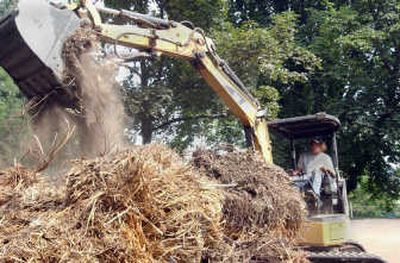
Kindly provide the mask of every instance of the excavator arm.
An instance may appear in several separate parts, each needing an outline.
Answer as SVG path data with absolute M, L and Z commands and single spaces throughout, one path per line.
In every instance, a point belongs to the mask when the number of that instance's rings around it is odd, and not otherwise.
M 265 113 L 261 108 L 258 102 L 250 93 L 231 69 L 217 54 L 213 41 L 205 36 L 204 31 L 186 22 L 182 23 L 157 18 L 125 10 L 117 10 L 95 5 L 90 1 L 79 1 L 74 3 L 64 4 L 55 4 L 51 7 L 45 7 L 50 13 L 57 12 L 65 17 L 63 24 L 54 16 L 49 20 L 64 32 L 71 34 L 71 28 L 76 27 L 78 21 L 70 16 L 73 11 L 80 20 L 89 20 L 94 31 L 102 42 L 134 48 L 147 53 L 154 53 L 186 60 L 192 63 L 205 80 L 224 102 L 235 116 L 237 116 L 248 132 L 248 136 L 254 149 L 259 150 L 267 163 L 273 163 L 270 142 Z M 119 16 L 130 24 L 128 25 L 120 25 L 103 23 L 103 15 Z M 21 0 L 26 5 L 43 6 L 43 0 Z M 54 70 L 51 59 L 47 53 L 46 59 L 51 62 L 43 63 L 45 68 Z M 2 58 L 0 53 L 0 63 L 13 77 L 13 71 L 8 68 L 6 63 L 2 63 Z M 52 46 L 56 46 L 63 38 L 59 36 Z M 21 6 L 22 13 L 31 8 Z M 43 61 L 44 56 L 38 56 Z M 54 56 L 54 52 L 47 52 Z M 25 86 L 24 90 L 29 89 Z M 2 23 L 0 21 L 0 30 Z

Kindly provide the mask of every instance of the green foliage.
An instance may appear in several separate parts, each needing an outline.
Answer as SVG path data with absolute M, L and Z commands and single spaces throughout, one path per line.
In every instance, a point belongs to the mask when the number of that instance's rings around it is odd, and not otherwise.
M 295 37 L 297 22 L 296 15 L 290 11 L 271 17 L 272 24 L 267 27 L 263 27 L 256 23 L 249 21 L 236 26 L 229 22 L 222 24 L 218 29 L 213 31 L 213 38 L 215 39 L 218 50 L 222 57 L 227 60 L 253 94 L 268 111 L 268 119 L 276 119 L 281 108 L 278 102 L 282 98 L 276 87 L 283 85 L 288 88 L 292 88 L 300 83 L 304 83 L 314 72 L 320 68 L 321 63 L 318 58 L 298 44 Z M 241 126 L 237 125 L 237 131 L 233 133 L 239 137 L 230 137 L 235 139 L 236 144 L 243 145 Z M 225 125 L 222 121 L 218 123 Z
M 378 196 L 374 196 L 369 190 L 369 185 L 368 187 L 369 180 L 367 176 L 363 176 L 360 181 L 360 183 L 356 189 L 349 195 L 349 199 L 351 204 L 352 211 L 355 218 L 369 218 L 374 217 L 381 218 L 385 218 L 389 217 L 394 218 L 400 218 L 400 202 L 395 200 L 386 194 L 382 193 Z
M 0 119 L 2 120 L 7 119 L 11 112 L 12 113 L 19 109 L 20 109 L 21 105 L 21 97 L 20 97 L 18 88 L 15 86 L 13 81 L 7 74 L 3 69 L 0 69 Z
M 172 20 L 179 21 L 190 21 L 197 27 L 203 28 L 208 31 L 212 26 L 214 26 L 221 21 L 221 12 L 223 11 L 224 1 L 220 0 L 198 0 L 194 1 L 180 0 L 167 0 L 162 4 L 161 8 L 165 9 L 168 15 Z
M 298 45 L 295 39 L 296 30 L 296 15 L 290 12 L 286 12 L 272 17 L 273 24 L 268 27 L 260 27 L 256 22 L 246 22 L 238 28 L 227 22 L 222 29 L 214 34 L 218 48 L 221 52 L 223 57 L 227 59 L 245 83 L 252 89 L 256 88 L 261 84 L 275 86 L 276 82 L 292 85 L 298 82 L 303 82 L 307 80 L 309 75 L 319 68 L 321 63 L 319 59 L 310 52 Z
M 0 150 L 1 154 L 0 159 L 0 166 L 11 163 L 16 154 L 15 150 L 19 144 L 19 140 L 23 132 L 24 120 L 21 113 L 22 111 L 23 99 L 17 87 L 15 86 L 13 81 L 4 70 L 0 66 Z M 4 0 L 0 2 L 0 17 L 5 14 L 14 7 L 16 1 L 12 0 Z
M 343 131 L 340 136 L 341 167 L 348 176 L 350 189 L 355 189 L 360 176 L 367 174 L 370 181 L 368 185 L 370 191 L 377 193 L 383 191 L 396 199 L 399 194 L 398 184 L 392 184 L 390 164 L 400 162 L 399 136 L 400 122 L 399 110 L 400 92 L 398 82 L 400 71 L 400 55 L 398 32 L 397 26 L 399 22 L 398 4 L 394 1 L 361 1 L 354 5 L 333 6 L 325 10 L 309 9 L 310 18 L 301 35 L 307 36 L 308 46 L 312 52 L 321 58 L 323 62 L 323 70 L 312 78 L 307 86 L 301 87 L 301 92 L 310 98 L 309 111 L 327 111 L 336 115 L 341 119 L 343 126 Z
M 168 107 L 164 107 L 163 116 L 155 121 L 157 128 L 154 133 L 167 138 L 173 138 L 166 141 L 179 150 L 183 150 L 193 143 L 194 139 L 200 136 L 211 137 L 213 123 L 220 121 L 228 115 L 226 107 L 221 103 L 217 97 L 191 65 L 184 61 L 179 61 L 173 60 L 166 78 L 166 85 L 173 91 L 171 103 Z
M 279 104 L 280 96 L 279 91 L 275 88 L 271 86 L 259 86 L 254 92 L 254 94 L 258 99 L 261 104 L 268 110 L 267 115 L 268 119 L 272 120 L 277 118 L 279 113 L 281 109 L 281 107 Z
M 368 182 L 365 186 L 374 198 L 384 191 L 387 198 L 393 200 L 398 199 L 400 190 L 398 180 L 393 180 L 393 172 L 390 165 L 400 163 L 399 131 L 400 127 L 400 91 L 398 82 L 400 75 L 400 61 L 399 6 L 398 1 L 383 1 L 379 0 L 367 1 L 280 1 L 231 0 L 229 12 L 231 21 L 237 24 L 244 25 L 250 21 L 257 21 L 263 29 L 272 24 L 280 25 L 277 30 L 283 36 L 278 43 L 274 43 L 275 48 L 281 48 L 284 54 L 295 57 L 296 49 L 289 53 L 285 42 L 292 37 L 297 47 L 311 55 L 309 61 L 320 61 L 320 63 L 303 63 L 314 65 L 314 69 L 304 78 L 296 62 L 292 63 L 284 58 L 282 63 L 279 56 L 272 56 L 271 60 L 276 64 L 285 66 L 286 70 L 296 69 L 295 74 L 287 75 L 285 70 L 271 71 L 276 68 L 267 64 L 263 71 L 269 81 L 266 85 L 275 87 L 280 92 L 281 117 L 291 117 L 325 111 L 339 117 L 342 122 L 343 128 L 339 136 L 340 164 L 349 180 L 349 190 L 355 189 L 362 175 L 366 176 Z M 299 23 L 292 26 L 289 19 L 278 15 L 284 22 L 274 21 L 277 13 L 283 14 L 290 9 L 298 18 Z M 275 145 L 276 152 L 286 152 L 280 145 Z M 249 34 L 249 38 L 254 39 L 253 35 Z M 265 54 L 270 54 L 271 47 Z
M 15 4 L 16 1 L 14 0 L 4 0 L 0 1 L 0 16 L 1 16 L 11 9 Z
M 203 124 L 213 120 L 215 115 L 225 113 L 220 111 L 221 106 L 214 97 L 211 91 L 197 73 L 193 69 L 189 63 L 163 57 L 147 61 L 132 63 L 129 68 L 130 72 L 124 82 L 124 97 L 128 113 L 133 118 L 129 128 L 138 132 L 145 144 L 157 139 L 168 138 L 168 142 L 182 150 L 188 146 L 207 124 Z M 222 2 L 205 0 L 188 2 L 189 1 L 106 1 L 106 4 L 115 8 L 122 8 L 142 12 L 151 12 L 155 15 L 164 18 L 168 17 L 176 21 L 187 20 L 194 22 L 196 26 L 205 27 L 206 30 L 217 21 L 222 7 Z M 211 18 L 204 20 L 204 16 Z
M 295 38 L 296 30 L 296 15 L 291 12 L 286 12 L 270 18 L 274 22 L 268 27 L 260 27 L 256 22 L 249 22 L 243 23 L 240 27 L 236 27 L 229 23 L 224 24 L 223 28 L 219 31 L 214 32 L 214 37 L 223 57 L 230 63 L 244 82 L 260 101 L 264 107 L 268 109 L 270 119 L 277 118 L 280 107 L 277 103 L 280 98 L 279 93 L 275 87 L 283 85 L 288 88 L 292 87 L 300 83 L 304 83 L 314 72 L 320 68 L 321 62 L 316 56 L 299 45 Z
M 204 27 L 216 41 L 218 50 L 222 57 L 227 60 L 248 87 L 261 102 L 263 107 L 267 107 L 270 119 L 276 118 L 280 109 L 278 102 L 280 98 L 279 92 L 274 87 L 276 83 L 285 83 L 288 87 L 306 81 L 309 75 L 319 68 L 320 62 L 317 57 L 298 45 L 295 37 L 297 19 L 295 13 L 287 12 L 271 17 L 271 26 L 263 27 L 254 22 L 249 21 L 238 27 L 226 20 L 224 1 L 211 1 L 207 0 L 185 1 L 178 0 L 170 1 L 157 1 L 152 4 L 148 1 L 115 1 L 106 1 L 106 4 L 116 8 L 123 8 L 143 12 L 147 12 L 157 4 L 156 15 L 176 20 L 190 20 L 197 26 Z M 166 58 L 131 64 L 130 73 L 124 82 L 125 100 L 129 115 L 133 117 L 131 128 L 138 131 L 145 143 L 158 139 L 166 141 L 176 148 L 182 150 L 192 144 L 195 139 L 200 137 L 208 143 L 229 142 L 244 145 L 242 126 L 227 110 L 216 95 L 204 82 L 196 71 L 188 63 Z
M 183 21 L 190 21 L 197 27 L 203 28 L 207 30 L 214 25 L 221 21 L 220 16 L 224 6 L 224 1 L 220 0 L 198 0 L 194 1 L 180 0 L 157 0 L 153 1 L 145 0 L 130 0 L 126 1 L 116 0 L 106 0 L 105 4 L 110 7 L 131 10 L 144 13 L 151 12 L 152 15 L 159 16 L 165 18 L 167 17 L 178 22 Z M 206 16 L 209 19 L 205 19 Z
M 308 18 L 307 10 L 311 8 L 320 10 L 324 10 L 334 4 L 339 4 L 348 3 L 348 0 L 338 0 L 334 1 L 324 0 L 229 0 L 229 16 L 231 21 L 236 24 L 240 24 L 250 20 L 251 21 L 255 21 L 261 25 L 266 26 L 270 24 L 274 15 L 289 11 L 296 13 L 299 17 L 300 25 L 306 22 Z
M 19 91 L 11 79 L 4 70 L 0 68 L 0 139 L 0 150 L 1 154 L 0 159 L 0 165 L 11 163 L 16 154 L 16 150 L 23 133 L 24 128 L 24 119 L 21 112 L 22 112 L 23 100 Z

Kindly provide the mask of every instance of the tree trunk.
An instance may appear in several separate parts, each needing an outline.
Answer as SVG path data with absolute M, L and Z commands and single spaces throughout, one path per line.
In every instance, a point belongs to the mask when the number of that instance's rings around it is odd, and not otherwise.
M 145 117 L 141 119 L 141 133 L 143 144 L 147 144 L 151 143 L 152 139 L 153 131 L 153 123 L 151 119 L 146 117 Z

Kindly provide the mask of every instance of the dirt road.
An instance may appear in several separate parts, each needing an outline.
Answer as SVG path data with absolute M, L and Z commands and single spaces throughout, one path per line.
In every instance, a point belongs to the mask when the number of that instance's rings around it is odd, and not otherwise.
M 352 239 L 360 243 L 370 252 L 380 256 L 384 259 L 389 263 L 400 263 L 400 219 L 365 219 L 361 220 L 352 220 L 352 226 L 351 231 Z

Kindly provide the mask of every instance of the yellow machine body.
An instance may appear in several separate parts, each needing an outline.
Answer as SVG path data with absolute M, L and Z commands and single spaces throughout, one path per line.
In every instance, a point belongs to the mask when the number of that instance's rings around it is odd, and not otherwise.
M 306 222 L 302 232 L 302 239 L 300 243 L 305 245 L 320 246 L 332 246 L 342 244 L 348 241 L 349 236 L 350 224 L 350 220 L 346 215 L 342 214 L 330 214 L 328 215 L 319 215 L 311 217 Z

